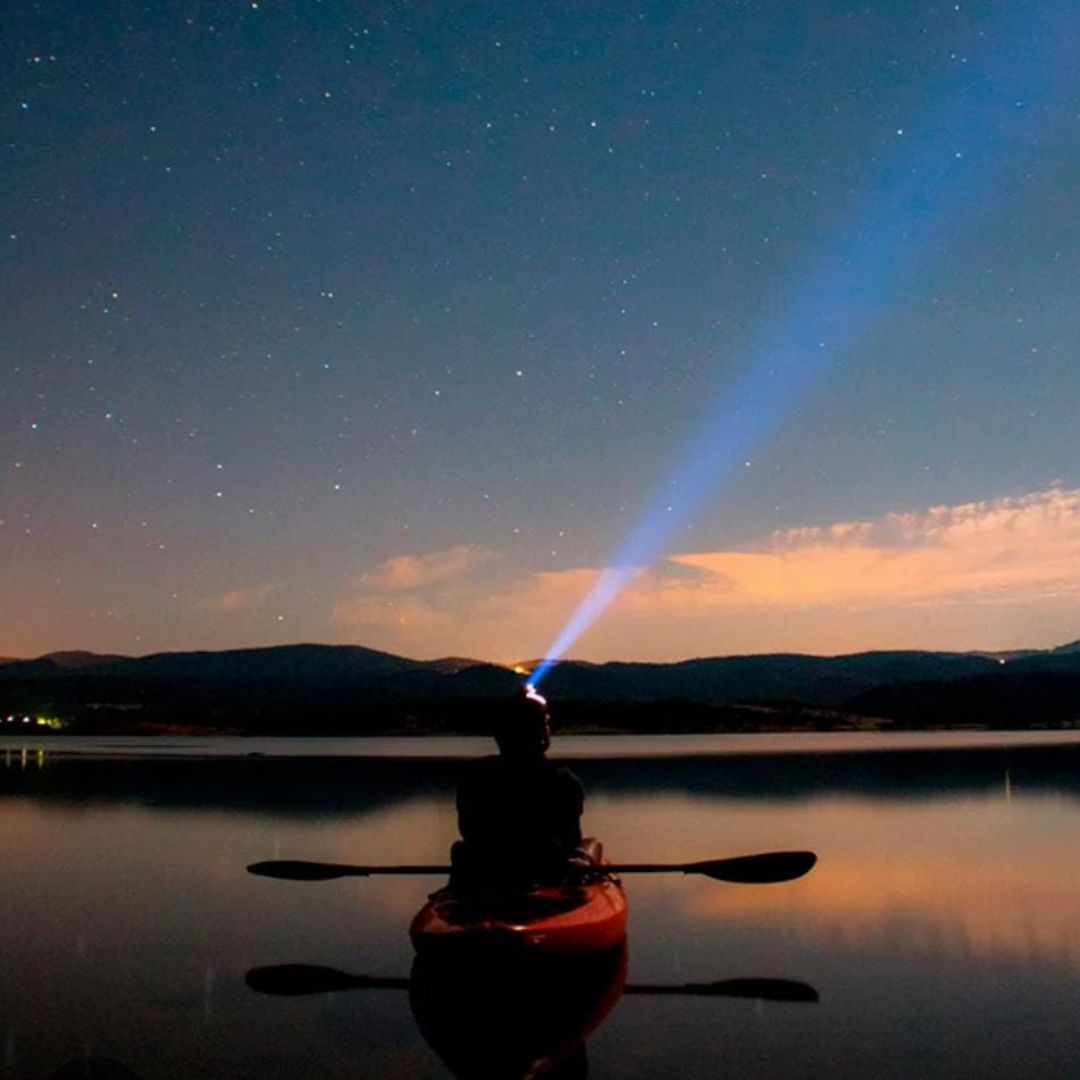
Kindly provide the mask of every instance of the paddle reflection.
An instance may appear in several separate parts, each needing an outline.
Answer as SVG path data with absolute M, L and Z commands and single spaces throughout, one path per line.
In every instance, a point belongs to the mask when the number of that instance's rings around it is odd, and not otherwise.
M 622 995 L 720 997 L 803 1004 L 819 1002 L 818 992 L 806 983 L 775 978 L 732 978 L 703 984 L 626 983 L 628 951 L 625 942 L 616 948 L 584 955 L 516 954 L 490 949 L 422 954 L 415 958 L 409 978 L 355 974 L 317 965 L 287 964 L 251 969 L 245 978 L 249 988 L 259 993 L 290 997 L 358 991 L 407 991 L 414 1020 L 429 1046 L 454 1075 L 464 1080 L 509 1079 L 541 1076 L 568 1080 L 588 1075 L 585 1042 L 612 1011 Z
M 501 950 L 437 951 L 416 956 L 408 979 L 350 974 L 325 967 L 295 964 L 253 969 L 245 976 L 248 987 L 257 992 L 289 997 L 352 990 L 407 990 L 413 1018 L 427 1043 L 454 1075 L 464 1080 L 509 1079 L 538 1076 L 568 1078 L 588 1075 L 585 1041 L 611 1011 L 624 989 L 627 966 L 626 942 L 615 948 L 583 955 L 559 954 L 509 955 Z

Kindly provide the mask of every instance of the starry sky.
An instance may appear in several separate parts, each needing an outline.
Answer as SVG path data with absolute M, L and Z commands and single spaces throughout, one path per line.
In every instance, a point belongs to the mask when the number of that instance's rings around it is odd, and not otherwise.
M 1080 71 L 1071 54 L 1080 16 L 1071 0 L 1019 4 L 915 2 L 371 3 L 60 3 L 44 0 L 8 12 L 0 50 L 0 261 L 0 657 L 78 648 L 130 654 L 313 641 L 357 643 L 423 658 L 451 654 L 507 661 L 543 655 L 631 535 L 646 535 L 622 587 L 565 648 L 579 658 L 668 659 L 739 652 L 1047 646 L 1080 637 Z

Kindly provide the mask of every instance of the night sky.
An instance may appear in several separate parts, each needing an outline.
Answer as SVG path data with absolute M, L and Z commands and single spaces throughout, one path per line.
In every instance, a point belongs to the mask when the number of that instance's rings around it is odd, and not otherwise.
M 316 641 L 357 643 L 420 657 L 464 654 L 505 661 L 543 655 L 606 565 L 632 563 L 629 584 L 567 650 L 579 658 L 667 659 L 738 652 L 1046 646 L 1080 637 L 1080 70 L 1080 11 L 1072 1 L 992 2 L 284 3 L 24 4 L 7 13 L 0 48 L 0 259 L 0 656 L 78 648 L 126 653 Z

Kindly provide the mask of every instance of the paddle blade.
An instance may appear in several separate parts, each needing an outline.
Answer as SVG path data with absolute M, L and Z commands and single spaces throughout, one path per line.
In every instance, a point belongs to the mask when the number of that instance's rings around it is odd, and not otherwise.
M 784 882 L 798 878 L 809 872 L 818 860 L 814 853 L 805 851 L 787 851 L 700 862 L 686 865 L 684 873 L 697 873 L 719 880 L 732 883 L 761 884 Z
M 628 984 L 623 990 L 627 994 L 710 996 L 735 997 L 784 1002 L 815 1003 L 820 1000 L 816 990 L 807 984 L 790 980 L 766 978 L 744 978 L 723 980 L 707 983 L 692 983 L 679 985 L 663 984 Z
M 346 876 L 365 876 L 361 868 L 351 867 L 342 865 L 295 860 L 274 860 L 255 863 L 247 867 L 248 872 L 258 875 L 288 880 L 307 881 L 330 880 Z
M 722 996 L 748 998 L 773 1001 L 803 1003 L 817 1003 L 820 999 L 817 991 L 807 984 L 789 980 L 765 978 L 750 978 L 748 979 L 732 979 L 703 984 L 689 984 L 685 989 L 686 993 L 704 996 Z
M 251 969 L 245 977 L 246 984 L 256 992 L 286 996 L 297 996 L 354 989 L 357 980 L 349 974 L 327 967 L 303 964 L 285 964 Z
M 297 996 L 353 990 L 372 989 L 408 990 L 409 980 L 404 978 L 392 978 L 351 974 L 324 966 L 301 964 L 285 964 L 251 969 L 245 977 L 247 985 L 256 992 L 285 996 Z

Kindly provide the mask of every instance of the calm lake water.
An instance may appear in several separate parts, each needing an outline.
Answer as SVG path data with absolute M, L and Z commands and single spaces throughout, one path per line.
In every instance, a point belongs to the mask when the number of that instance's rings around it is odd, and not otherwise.
M 682 861 L 786 848 L 813 849 L 820 865 L 801 881 L 771 886 L 738 886 L 676 875 L 630 878 L 629 983 L 672 986 L 754 976 L 795 980 L 817 990 L 817 1004 L 644 992 L 624 995 L 587 1042 L 589 1077 L 1062 1077 L 1080 1075 L 1080 746 L 1076 737 L 922 736 L 903 738 L 833 736 L 698 738 L 685 742 L 611 738 L 558 744 L 588 789 L 585 825 L 618 861 Z M 0 1077 L 104 1076 L 64 1065 L 99 1058 L 140 1078 L 445 1077 L 452 1075 L 416 1026 L 406 990 L 383 987 L 292 999 L 253 992 L 244 979 L 250 968 L 286 963 L 320 964 L 352 973 L 404 979 L 413 963 L 407 923 L 439 879 L 390 877 L 300 884 L 252 877 L 244 865 L 267 858 L 306 858 L 345 862 L 441 862 L 456 833 L 452 809 L 457 760 L 421 754 L 482 751 L 483 743 L 410 743 L 411 758 L 392 745 L 275 740 L 72 743 L 83 754 L 57 755 L 62 740 L 0 739 Z

